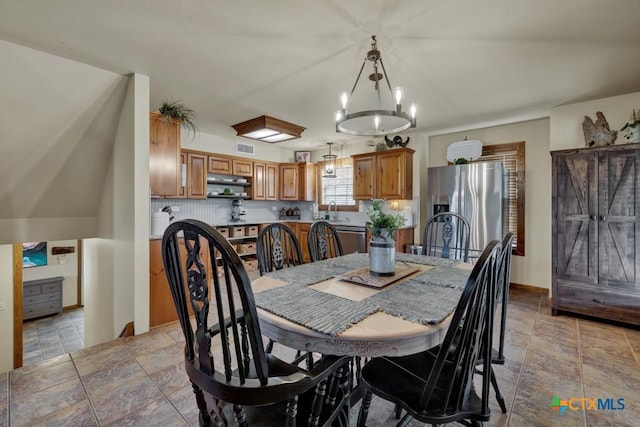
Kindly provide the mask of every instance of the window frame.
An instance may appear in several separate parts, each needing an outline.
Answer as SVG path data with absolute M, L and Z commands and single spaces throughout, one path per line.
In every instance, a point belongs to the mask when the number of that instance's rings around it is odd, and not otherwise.
M 479 162 L 486 161 L 483 157 L 500 155 L 502 153 L 516 151 L 515 159 L 516 161 L 516 190 L 517 194 L 516 201 L 516 213 L 517 217 L 516 228 L 516 237 L 512 253 L 514 255 L 525 256 L 525 141 L 520 141 L 511 143 L 488 145 L 483 145 L 481 157 L 473 160 L 471 162 Z
M 323 196 L 322 174 L 324 169 L 325 161 L 319 161 L 317 171 L 317 189 L 316 193 L 318 196 L 318 210 L 328 211 L 329 205 L 325 204 L 322 204 Z M 355 203 L 353 206 L 340 205 L 336 205 L 336 211 L 353 212 L 357 212 L 359 209 L 359 200 L 354 199 Z M 350 158 L 342 158 L 336 159 L 336 168 L 342 167 L 344 163 L 350 162 L 353 168 L 353 159 L 349 157 Z M 353 178 L 352 176 L 352 197 L 353 195 Z

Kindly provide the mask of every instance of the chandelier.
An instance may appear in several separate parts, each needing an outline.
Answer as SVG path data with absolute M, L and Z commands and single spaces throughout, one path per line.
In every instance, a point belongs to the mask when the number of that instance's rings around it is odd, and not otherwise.
M 380 52 L 377 48 L 376 36 L 373 34 L 371 48 L 362 65 L 350 94 L 344 92 L 340 94 L 341 107 L 336 114 L 336 131 L 347 134 L 365 136 L 375 136 L 401 132 L 409 128 L 416 128 L 416 104 L 411 104 L 408 114 L 402 110 L 403 91 L 401 87 L 392 88 L 382 60 Z M 374 82 L 374 88 L 377 99 L 376 109 L 348 112 L 348 106 L 356 88 L 367 60 L 373 62 L 373 72 L 368 78 Z M 386 80 L 386 84 L 392 97 L 395 101 L 395 108 L 388 110 L 382 108 L 382 97 L 380 86 L 382 80 Z M 380 66 L 382 74 L 377 70 Z
M 337 156 L 332 154 L 331 153 L 331 147 L 334 143 L 328 142 L 329 148 L 329 152 L 327 155 L 323 155 L 324 162 L 323 173 L 322 177 L 327 178 L 337 178 L 336 171 L 336 162 Z

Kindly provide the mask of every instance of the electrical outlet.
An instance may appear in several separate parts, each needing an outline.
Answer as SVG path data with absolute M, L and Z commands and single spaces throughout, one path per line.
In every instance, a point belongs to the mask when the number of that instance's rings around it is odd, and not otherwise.
M 171 206 L 172 213 L 173 212 L 179 212 L 180 210 L 180 206 Z
M 6 309 L 6 307 L 5 302 L 0 302 L 0 311 L 5 311 Z

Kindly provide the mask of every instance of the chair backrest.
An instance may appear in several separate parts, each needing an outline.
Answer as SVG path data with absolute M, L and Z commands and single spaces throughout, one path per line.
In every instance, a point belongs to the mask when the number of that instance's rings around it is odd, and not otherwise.
M 429 218 L 423 232 L 422 247 L 422 255 L 436 256 L 444 258 L 457 259 L 467 262 L 469 254 L 470 226 L 468 222 L 463 216 L 453 212 L 441 212 Z
M 311 225 L 307 238 L 308 247 L 311 260 L 314 261 L 322 260 L 344 255 L 341 241 L 334 227 L 326 221 L 317 221 Z
M 514 234 L 511 231 L 504 236 L 502 243 L 502 250 L 499 263 L 499 270 L 496 289 L 497 294 L 496 303 L 501 301 L 500 330 L 498 349 L 498 357 L 499 361 L 504 361 L 504 341 L 506 329 L 507 312 L 511 265 L 512 251 L 512 247 L 514 239 Z
M 259 269 L 261 275 L 270 272 L 292 266 L 303 264 L 303 259 L 298 239 L 290 228 L 281 223 L 273 223 L 264 228 L 258 235 L 256 245 L 256 251 Z
M 245 384 L 249 372 L 263 385 L 267 384 L 268 372 L 267 359 L 264 351 L 254 298 L 249 278 L 241 260 L 226 238 L 207 224 L 197 220 L 188 219 L 170 223 L 163 236 L 162 245 L 163 260 L 171 292 L 185 339 L 185 368 L 191 380 L 201 388 L 218 397 L 228 395 L 233 388 Z M 215 368 L 211 345 L 214 340 L 219 341 L 215 345 L 216 352 L 220 348 L 222 372 Z M 191 323 L 188 304 L 195 316 L 195 331 Z M 219 266 L 221 274 L 216 274 Z
M 441 347 L 421 395 L 421 403 L 423 407 L 430 401 L 435 401 L 434 397 L 438 396 L 441 414 L 457 413 L 470 394 L 473 386 L 473 378 L 477 362 L 482 360 L 483 372 L 488 373 L 491 368 L 491 353 L 495 290 L 498 263 L 501 245 L 497 240 L 493 240 L 486 247 L 474 267 L 462 293 Z M 488 402 L 490 375 L 482 375 L 483 381 L 481 398 L 482 402 L 481 410 L 484 415 L 489 413 Z

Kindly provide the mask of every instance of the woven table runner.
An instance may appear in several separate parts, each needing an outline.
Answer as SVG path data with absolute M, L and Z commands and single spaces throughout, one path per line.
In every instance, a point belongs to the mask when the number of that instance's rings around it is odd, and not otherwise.
M 376 306 L 360 301 L 354 301 L 311 289 L 305 286 L 293 285 L 288 285 L 255 294 L 256 305 L 263 309 L 294 322 L 319 332 L 327 334 L 333 337 L 377 311 Z

